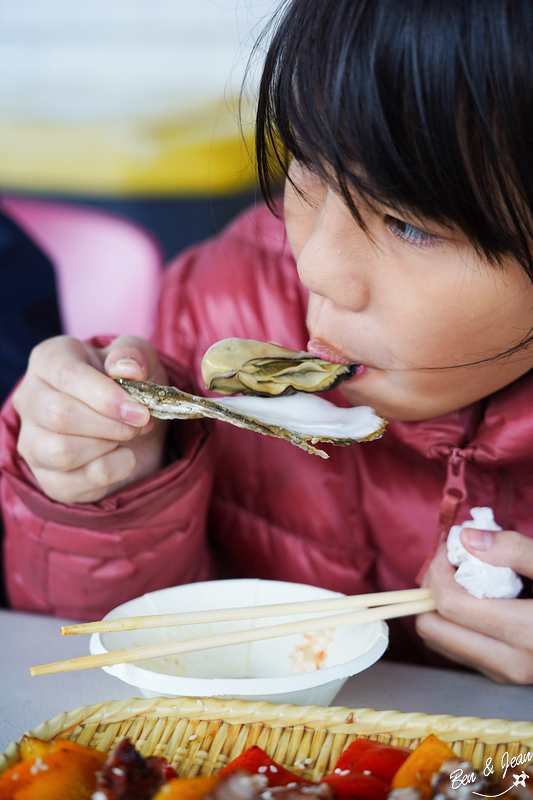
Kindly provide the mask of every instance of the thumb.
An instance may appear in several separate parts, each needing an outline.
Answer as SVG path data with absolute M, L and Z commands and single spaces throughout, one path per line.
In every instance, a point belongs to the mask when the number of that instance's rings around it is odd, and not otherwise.
M 533 539 L 511 530 L 493 531 L 463 528 L 460 535 L 462 543 L 466 550 L 484 562 L 497 566 L 506 566 L 525 576 L 533 578 Z
M 125 378 L 133 380 L 145 380 L 163 384 L 167 382 L 167 373 L 162 365 L 156 352 L 150 343 L 138 337 L 130 336 L 120 336 L 103 350 L 105 356 L 104 371 L 112 378 Z

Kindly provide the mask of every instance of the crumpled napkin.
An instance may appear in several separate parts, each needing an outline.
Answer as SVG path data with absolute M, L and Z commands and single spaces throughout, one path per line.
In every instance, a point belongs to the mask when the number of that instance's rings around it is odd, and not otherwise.
M 509 599 L 517 597 L 523 587 L 522 579 L 510 568 L 495 566 L 482 561 L 468 552 L 463 546 L 460 540 L 460 533 L 463 528 L 470 528 L 495 531 L 503 530 L 495 522 L 492 509 L 487 507 L 477 507 L 470 510 L 472 520 L 467 520 L 463 524 L 452 526 L 447 539 L 447 547 L 448 559 L 451 564 L 458 567 L 455 573 L 455 580 L 472 595 L 478 598 L 488 597 Z

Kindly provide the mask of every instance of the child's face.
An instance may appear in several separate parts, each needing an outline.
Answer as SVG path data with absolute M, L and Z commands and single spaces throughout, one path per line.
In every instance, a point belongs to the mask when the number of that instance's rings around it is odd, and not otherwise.
M 368 236 L 358 225 L 341 197 L 297 163 L 292 164 L 289 175 L 304 194 L 301 198 L 287 181 L 285 195 L 285 216 L 288 239 L 296 259 L 301 280 L 310 291 L 307 324 L 310 335 L 309 351 L 331 360 L 361 364 L 359 374 L 341 385 L 344 396 L 354 405 L 370 405 L 386 418 L 412 420 L 434 417 L 456 410 L 509 384 L 533 366 L 533 346 L 520 351 L 513 356 L 468 367 L 438 369 L 485 359 L 509 349 L 533 328 L 533 288 L 517 262 L 508 259 L 503 270 L 480 259 L 462 233 L 413 219 L 399 218 L 397 212 L 384 208 L 375 213 L 362 203 L 358 207 L 368 229 Z

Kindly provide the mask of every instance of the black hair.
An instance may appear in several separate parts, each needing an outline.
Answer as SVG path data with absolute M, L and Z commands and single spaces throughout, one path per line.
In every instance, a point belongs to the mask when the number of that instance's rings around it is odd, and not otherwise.
M 359 224 L 363 224 L 353 200 L 354 191 L 369 202 L 380 201 L 398 212 L 406 209 L 424 218 L 460 227 L 479 254 L 498 267 L 506 255 L 516 259 L 533 282 L 533 0 L 289 0 L 274 21 L 260 85 L 256 119 L 256 153 L 259 181 L 266 201 L 273 207 L 275 181 L 280 169 L 286 176 L 291 157 L 316 170 L 342 193 Z

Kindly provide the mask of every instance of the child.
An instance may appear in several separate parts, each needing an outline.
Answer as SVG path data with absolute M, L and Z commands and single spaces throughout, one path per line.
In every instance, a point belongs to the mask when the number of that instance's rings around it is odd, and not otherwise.
M 533 322 L 533 5 L 525 0 L 335 0 L 292 0 L 285 8 L 267 53 L 258 106 L 257 139 L 260 178 L 274 213 L 263 205 L 245 214 L 217 238 L 186 252 L 167 270 L 160 306 L 160 324 L 152 344 L 130 337 L 81 343 L 65 337 L 49 340 L 33 351 L 25 378 L 4 410 L 1 460 L 8 592 L 15 607 L 94 619 L 130 597 L 168 585 L 211 578 L 255 576 L 316 584 L 349 594 L 412 587 L 424 572 L 438 610 L 405 624 L 412 659 L 422 652 L 419 636 L 431 650 L 501 681 L 533 683 L 533 600 L 477 600 L 457 585 L 440 543 L 454 521 L 467 520 L 472 506 L 491 506 L 504 532 L 463 532 L 462 543 L 483 560 L 533 576 L 533 351 L 531 346 Z M 357 374 L 329 397 L 339 403 L 370 405 L 391 421 L 381 441 L 330 450 L 330 461 L 315 458 L 283 441 L 205 421 L 167 424 L 150 418 L 109 376 L 139 378 L 200 391 L 200 357 L 213 342 L 229 336 L 275 341 L 337 361 L 360 364 Z M 287 172 L 283 220 L 269 189 L 271 164 Z

